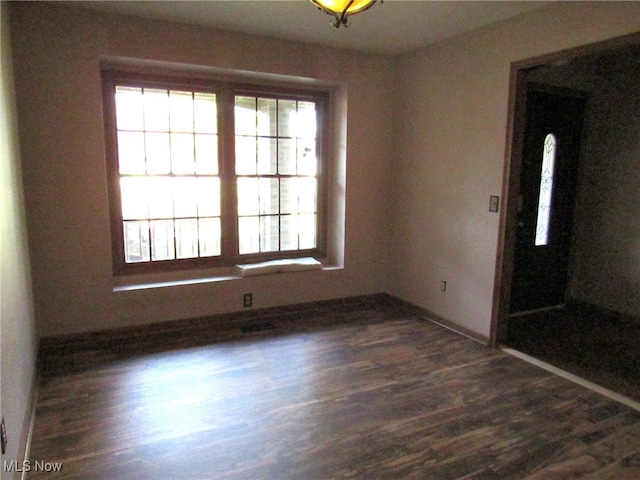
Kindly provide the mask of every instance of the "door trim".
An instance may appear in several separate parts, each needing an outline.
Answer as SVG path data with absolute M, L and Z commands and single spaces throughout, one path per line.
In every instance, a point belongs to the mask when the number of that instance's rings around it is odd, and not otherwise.
M 492 311 L 490 331 L 490 343 L 494 348 L 504 340 L 507 330 L 514 259 L 517 219 L 517 201 L 520 191 L 520 176 L 522 168 L 522 153 L 524 142 L 524 133 L 526 121 L 526 107 L 527 69 L 555 62 L 560 62 L 619 49 L 640 44 L 640 32 L 608 40 L 518 61 L 511 64 L 510 74 L 506 136 L 504 165 L 503 163 L 502 207 L 500 213 Z

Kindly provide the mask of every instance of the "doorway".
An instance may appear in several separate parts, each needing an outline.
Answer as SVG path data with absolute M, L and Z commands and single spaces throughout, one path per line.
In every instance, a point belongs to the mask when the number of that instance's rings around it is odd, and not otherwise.
M 609 74 L 609 67 L 600 61 L 608 56 L 617 56 L 624 59 L 625 64 L 617 66 L 614 70 L 636 71 L 640 64 L 640 32 L 611 40 L 526 60 L 512 64 L 511 73 L 509 107 L 508 141 L 505 156 L 503 192 L 503 207 L 501 211 L 499 239 L 497 254 L 496 275 L 494 285 L 493 310 L 490 337 L 491 345 L 497 346 L 506 339 L 509 323 L 509 316 L 512 310 L 512 289 L 514 282 L 518 230 L 521 178 L 524 168 L 523 153 L 525 149 L 525 131 L 527 123 L 527 93 L 533 78 L 539 83 L 538 71 L 547 70 L 580 62 L 588 64 L 592 71 L 600 76 Z M 627 55 L 616 55 L 621 52 L 632 52 L 631 58 Z M 630 60 L 636 64 L 633 69 L 627 68 Z M 514 310 L 527 307 L 517 307 L 513 305 Z
M 583 255 L 585 244 L 602 246 L 607 250 L 606 261 L 618 252 L 629 252 L 625 243 L 639 240 L 636 221 L 626 221 L 626 198 L 630 204 L 635 196 L 628 193 L 640 191 L 640 184 L 634 183 L 634 154 L 624 150 L 624 142 L 638 138 L 637 110 L 640 100 L 640 93 L 637 81 L 640 76 L 640 33 L 606 42 L 518 63 L 512 66 L 508 142 L 505 164 L 504 205 L 501 218 L 491 338 L 493 346 L 505 344 L 524 352 L 526 347 L 541 355 L 528 354 L 598 384 L 640 400 L 640 352 L 633 346 L 640 342 L 640 323 L 633 307 L 615 311 L 600 308 L 608 303 L 579 304 L 572 300 L 587 298 L 577 281 L 582 282 L 585 265 L 589 265 L 590 282 L 594 271 L 599 278 L 595 284 L 613 298 L 617 293 L 610 285 L 626 285 L 618 281 L 634 264 L 632 259 L 625 265 L 618 261 L 619 274 L 613 271 L 610 262 L 603 266 L 602 259 Z M 550 216 L 545 240 L 544 230 L 539 238 L 531 224 L 538 224 L 540 217 L 535 207 L 526 208 L 527 201 L 540 207 L 541 173 L 540 136 L 534 149 L 527 144 L 531 136 L 526 134 L 531 114 L 527 99 L 535 95 L 533 91 L 546 91 L 533 83 L 592 92 L 586 108 L 584 158 L 578 181 L 578 199 L 573 228 L 568 230 L 569 237 L 573 236 L 569 256 L 570 262 L 569 289 L 562 285 L 555 291 L 568 292 L 568 296 L 556 296 L 548 291 L 540 295 L 549 300 L 527 303 L 524 298 L 533 290 L 544 288 L 529 281 L 524 294 L 517 292 L 522 280 L 518 244 L 526 241 L 532 251 L 550 241 L 554 221 Z M 539 166 L 537 171 L 527 166 L 527 148 L 537 151 Z M 550 140 L 549 147 L 557 149 L 557 138 L 551 130 L 543 128 L 541 135 Z M 508 343 L 509 331 L 519 333 L 518 343 Z M 570 73 L 581 72 L 579 81 L 569 82 Z M 518 234 L 523 220 L 529 236 Z M 600 240 L 603 228 L 608 228 L 605 244 Z M 569 308 L 548 308 L 555 305 L 562 305 L 568 299 Z M 637 219 L 636 207 L 632 205 L 630 218 Z M 627 297 L 637 298 L 637 292 L 627 290 Z M 585 78 L 591 83 L 589 88 L 583 88 Z M 551 192 L 551 204 L 559 205 Z M 632 97 L 626 96 L 628 91 L 634 92 Z M 521 317 L 515 312 L 527 312 Z

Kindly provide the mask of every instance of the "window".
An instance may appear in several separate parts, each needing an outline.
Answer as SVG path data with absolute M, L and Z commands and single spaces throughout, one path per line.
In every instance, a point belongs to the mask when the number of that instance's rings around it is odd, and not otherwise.
M 538 207 L 536 226 L 535 246 L 544 246 L 548 245 L 549 228 L 550 221 L 553 181 L 554 169 L 556 150 L 556 137 L 552 134 L 548 134 L 545 138 L 543 146 L 542 157 L 542 166 Z
M 229 265 L 273 259 L 323 255 L 324 210 L 323 149 L 325 126 L 326 92 L 272 88 L 178 78 L 105 72 L 103 76 L 114 271 L 118 274 Z
M 235 96 L 235 138 L 236 156 L 235 171 L 237 178 L 239 254 L 247 254 L 261 252 L 306 250 L 316 248 L 318 206 L 317 199 L 316 106 L 314 101 L 242 96 Z

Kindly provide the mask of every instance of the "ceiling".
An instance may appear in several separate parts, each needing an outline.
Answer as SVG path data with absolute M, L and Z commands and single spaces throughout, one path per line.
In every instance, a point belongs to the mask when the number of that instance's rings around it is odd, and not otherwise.
M 473 30 L 540 7 L 548 1 L 468 1 L 386 0 L 367 11 L 350 18 L 350 28 L 334 29 L 330 23 L 331 17 L 320 11 L 306 0 L 210 0 L 206 1 L 87 1 L 57 2 L 72 6 L 123 13 L 135 16 L 200 25 L 354 50 L 365 52 L 392 55 L 401 54 L 465 32 Z

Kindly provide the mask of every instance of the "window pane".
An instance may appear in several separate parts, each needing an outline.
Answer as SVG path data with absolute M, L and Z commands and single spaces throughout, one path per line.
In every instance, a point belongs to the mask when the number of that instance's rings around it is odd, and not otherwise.
M 257 215 L 259 212 L 259 184 L 257 178 L 238 178 L 237 181 L 238 207 L 238 215 L 241 216 Z
M 278 139 L 278 173 L 286 175 L 296 175 L 296 140 L 290 139 Z
M 317 209 L 317 182 L 315 178 L 298 178 L 298 185 L 299 211 L 302 213 L 316 213 Z
M 256 175 L 256 137 L 236 137 L 236 157 L 235 161 L 236 165 L 236 173 L 239 175 Z
M 271 99 L 259 98 L 257 102 L 258 114 L 258 121 L 257 126 L 258 128 L 257 135 L 262 136 L 277 136 L 277 99 Z
M 199 218 L 199 235 L 200 257 L 217 256 L 221 255 L 221 233 L 220 218 Z
M 272 216 L 260 216 L 260 251 L 264 252 L 279 251 L 279 218 L 276 214 Z
M 173 199 L 173 194 L 174 186 L 172 177 L 150 177 L 145 179 L 146 194 L 149 199 L 149 217 L 158 219 L 162 218 L 166 219 L 173 218 L 174 214 Z
M 198 256 L 198 219 L 179 219 L 175 221 L 176 249 L 176 258 L 194 258 Z
M 315 102 L 310 102 L 300 101 L 298 104 L 298 109 L 294 125 L 295 129 L 295 135 L 297 138 L 314 139 L 316 138 L 316 117 Z
M 194 93 L 194 106 L 195 132 L 200 133 L 204 133 L 217 134 L 217 118 L 216 95 L 211 93 Z
M 193 132 L 194 126 L 192 92 L 175 91 L 171 90 L 169 95 L 170 101 L 170 128 L 172 132 Z
M 235 134 L 238 135 L 256 136 L 256 124 L 257 120 L 256 115 L 256 97 L 250 97 L 236 96 L 235 101 Z
M 174 189 L 174 214 L 175 218 L 194 217 L 198 216 L 198 183 L 196 177 L 190 177 L 182 178 L 178 177 L 173 179 Z
M 122 214 L 124 220 L 137 219 L 148 219 L 149 217 L 147 182 L 147 178 L 143 177 L 121 177 L 120 181 L 121 199 Z
M 198 216 L 202 217 L 207 216 L 220 216 L 220 179 L 216 177 L 202 177 L 197 179 L 198 212 Z
M 298 226 L 299 222 L 299 215 L 285 215 L 281 217 L 281 250 L 285 251 L 290 250 L 298 250 L 298 240 L 299 230 Z
M 296 100 L 278 100 L 278 137 L 295 137 L 296 105 Z
M 240 217 L 238 220 L 239 246 L 239 254 L 246 254 L 255 253 L 259 252 L 260 227 L 259 222 L 259 217 Z
M 169 132 L 169 99 L 167 90 L 148 89 L 144 89 L 144 113 L 145 131 Z
M 212 135 L 196 134 L 195 137 L 196 173 L 203 174 L 218 174 L 218 150 L 217 135 Z
M 275 214 L 279 213 L 279 180 L 276 178 L 259 178 L 259 185 L 260 207 L 260 214 Z
M 171 133 L 171 150 L 172 172 L 178 174 L 184 174 L 195 173 L 194 152 L 194 141 L 193 134 L 179 134 Z
M 133 87 L 117 86 L 115 95 L 116 105 L 116 121 L 118 130 L 132 130 L 143 131 L 143 102 L 142 89 Z
M 284 214 L 293 213 L 299 213 L 298 185 L 298 178 L 282 178 L 280 182 L 280 213 Z
M 147 174 L 165 174 L 170 173 L 171 166 L 170 145 L 170 137 L 168 133 L 146 133 L 145 137 L 146 141 Z
M 258 138 L 258 174 L 275 174 L 277 171 L 277 140 L 270 138 Z
M 132 222 L 124 222 L 124 236 L 125 258 L 126 263 L 144 262 L 150 260 L 149 247 L 149 221 L 134 221 Z
M 545 139 L 542 152 L 543 156 L 540 186 L 538 209 L 536 228 L 535 246 L 543 246 L 548 244 L 548 238 L 552 196 L 554 168 L 556 147 L 556 140 L 554 135 L 548 134 Z
M 145 149 L 144 134 L 141 132 L 118 132 L 118 152 L 119 172 L 122 174 L 145 174 Z
M 297 140 L 297 174 L 302 175 L 315 176 L 317 172 L 316 144 L 315 140 Z
M 155 220 L 150 222 L 152 246 L 151 247 L 153 261 L 175 259 L 174 236 L 174 229 L 173 220 Z
M 310 249 L 316 247 L 316 238 L 317 214 L 306 214 L 304 215 L 300 215 L 299 226 L 299 249 Z

